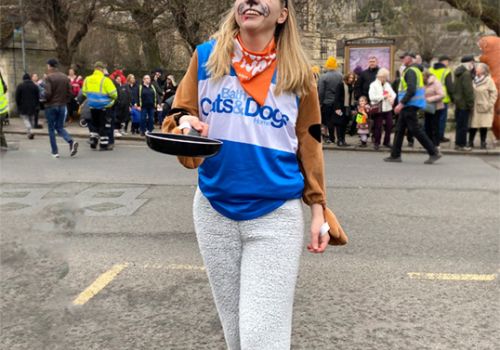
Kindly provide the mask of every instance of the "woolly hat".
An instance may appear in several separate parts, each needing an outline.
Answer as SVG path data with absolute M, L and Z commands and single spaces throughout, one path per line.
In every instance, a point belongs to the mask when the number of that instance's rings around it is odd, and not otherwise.
M 107 65 L 101 61 L 96 61 L 94 64 L 94 69 L 98 68 L 103 69 L 107 68 Z
M 315 66 L 311 66 L 313 67 L 311 68 L 313 73 L 315 74 L 319 74 L 320 72 L 320 67 L 316 65 Z
M 324 67 L 328 70 L 336 70 L 338 66 L 337 64 L 337 60 L 332 56 L 329 56 L 325 63 Z
M 403 53 L 400 57 L 400 59 L 402 59 L 408 56 L 414 58 L 412 59 L 416 59 L 416 57 L 417 57 L 415 53 L 411 51 L 407 51 Z
M 353 71 L 353 73 L 357 75 L 358 76 L 363 72 L 363 68 L 362 67 L 358 65 L 358 67 L 357 65 Z
M 474 56 L 472 55 L 466 55 L 461 58 L 461 63 L 474 62 L 475 62 Z

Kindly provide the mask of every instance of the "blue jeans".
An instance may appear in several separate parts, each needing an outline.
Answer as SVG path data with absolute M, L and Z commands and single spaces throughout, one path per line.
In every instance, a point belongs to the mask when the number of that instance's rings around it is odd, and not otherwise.
M 60 136 L 67 142 L 70 143 L 73 141 L 71 136 L 69 134 L 64 128 L 64 123 L 66 118 L 67 112 L 66 105 L 60 106 L 46 107 L 45 112 L 48 128 L 48 130 L 52 154 L 57 154 L 58 150 L 55 132 Z
M 439 119 L 439 136 L 440 140 L 444 137 L 446 128 L 448 113 L 448 104 L 446 103 L 444 104 L 445 108 L 437 111 L 436 112 Z
M 147 128 L 147 130 L 151 132 L 154 128 L 154 116 L 155 110 L 153 107 L 149 108 L 144 108 L 144 106 L 141 110 L 141 116 L 140 129 L 143 134 Z

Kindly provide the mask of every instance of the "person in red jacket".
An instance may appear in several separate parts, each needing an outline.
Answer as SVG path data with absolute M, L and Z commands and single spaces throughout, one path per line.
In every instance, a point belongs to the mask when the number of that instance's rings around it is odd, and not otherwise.
M 127 83 L 127 79 L 124 74 L 123 71 L 124 70 L 117 69 L 111 73 L 109 77 L 112 81 L 116 81 L 116 77 L 120 77 L 120 85 L 124 85 Z
M 68 109 L 68 118 L 67 122 L 71 122 L 75 119 L 74 115 L 78 110 L 77 97 L 83 85 L 83 80 L 82 76 L 76 75 L 75 69 L 71 68 L 68 71 L 68 77 L 70 80 L 72 97 L 69 102 L 67 107 Z

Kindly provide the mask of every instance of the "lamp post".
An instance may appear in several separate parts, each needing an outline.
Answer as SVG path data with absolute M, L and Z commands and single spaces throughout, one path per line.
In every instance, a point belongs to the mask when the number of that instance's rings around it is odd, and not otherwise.
M 24 22 L 24 17 L 23 4 L 22 0 L 19 0 L 19 6 L 21 14 L 21 28 L 20 26 L 21 34 L 21 44 L 22 54 L 23 70 L 25 74 L 27 70 L 26 65 L 26 60 L 25 45 L 25 41 Z
M 370 13 L 370 17 L 373 23 L 372 34 L 372 36 L 375 36 L 376 34 L 376 22 L 379 17 L 380 13 L 379 10 L 375 9 L 372 9 Z

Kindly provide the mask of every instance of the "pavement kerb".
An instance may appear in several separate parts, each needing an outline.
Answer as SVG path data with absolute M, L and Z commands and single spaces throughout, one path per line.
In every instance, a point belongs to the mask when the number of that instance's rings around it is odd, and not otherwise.
M 126 135 L 128 136 L 123 136 L 115 139 L 120 140 L 125 140 L 130 141 L 145 142 L 145 138 L 138 136 L 130 136 Z M 88 133 L 84 134 L 76 133 L 72 132 L 67 127 L 66 129 L 70 135 L 74 138 L 81 139 L 88 139 Z M 14 130 L 5 130 L 4 128 L 4 134 L 11 134 L 26 135 L 26 131 Z M 39 130 L 33 130 L 33 134 L 36 136 L 48 136 L 48 132 L 44 132 Z
M 450 155 L 491 156 L 500 156 L 500 147 L 489 148 L 485 150 L 475 149 L 471 151 L 457 151 L 452 148 L 450 143 L 446 143 L 445 146 L 441 147 L 441 153 L 445 155 Z M 357 146 L 340 147 L 330 144 L 323 144 L 323 149 L 325 150 L 366 152 L 381 153 L 389 153 L 389 150 L 382 147 L 377 151 L 369 146 L 364 148 Z M 24 126 L 19 119 L 11 120 L 10 125 L 4 126 L 4 134 L 14 134 L 25 135 L 26 133 Z M 75 138 L 80 139 L 88 139 L 88 133 L 87 129 L 81 127 L 76 124 L 70 124 L 65 127 L 68 132 Z M 115 139 L 119 141 L 125 140 L 126 141 L 145 142 L 144 137 L 138 136 L 127 135 Z M 402 152 L 407 154 L 416 153 L 426 153 L 424 149 L 418 146 L 413 148 L 403 147 Z M 35 136 L 48 136 L 48 132 L 44 125 L 44 129 L 34 129 L 33 132 Z

